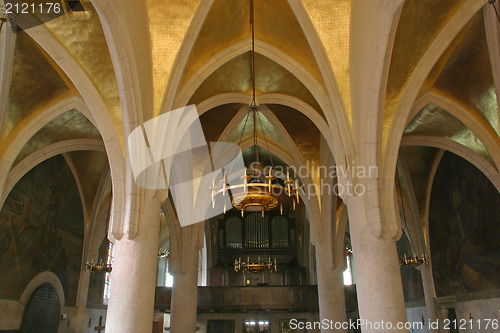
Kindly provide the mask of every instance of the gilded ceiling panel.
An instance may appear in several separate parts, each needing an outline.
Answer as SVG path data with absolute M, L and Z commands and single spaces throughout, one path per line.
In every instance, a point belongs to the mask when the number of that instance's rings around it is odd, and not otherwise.
M 232 1 L 216 0 L 212 6 L 211 10 L 206 19 L 188 61 L 182 81 L 181 86 L 205 63 L 217 53 L 240 41 L 251 37 L 250 14 L 250 0 L 236 0 Z M 273 46 L 284 52 L 305 67 L 319 82 L 323 84 L 322 76 L 308 42 L 294 14 L 286 0 L 276 0 L 270 1 L 254 0 L 255 24 L 255 38 Z
M 251 52 L 246 52 L 223 65 L 203 82 L 190 100 L 189 104 L 196 104 L 212 96 L 223 93 L 234 92 L 243 92 L 249 94 L 249 102 L 252 91 L 251 60 Z M 320 107 L 315 99 L 307 89 L 296 77 L 281 66 L 264 56 L 257 54 L 255 56 L 257 100 L 258 102 L 258 95 L 264 93 L 278 93 L 287 94 L 299 98 L 314 108 L 324 117 Z
M 266 106 L 270 109 L 283 125 L 294 142 L 297 148 L 301 154 L 304 161 L 308 161 L 312 164 L 319 162 L 319 152 L 321 136 L 320 132 L 317 128 L 305 115 L 294 109 L 286 106 L 274 104 L 270 104 Z
M 153 66 L 154 102 L 155 114 L 159 114 L 161 105 L 167 85 L 176 57 L 181 46 L 200 0 L 172 0 L 168 1 L 160 0 L 147 0 L 149 18 L 151 42 L 151 47 Z M 227 3 L 232 3 L 232 0 Z
M 407 127 L 404 133 L 406 135 L 425 135 L 446 138 L 456 142 L 468 148 L 482 156 L 486 160 L 494 167 L 496 167 L 489 153 L 484 145 L 476 135 L 458 119 L 440 107 L 430 103 L 420 111 L 418 115 L 413 119 Z
M 66 14 L 45 23 L 45 26 L 54 36 L 68 51 L 80 65 L 87 74 L 103 98 L 107 106 L 116 129 L 119 133 L 123 133 L 122 115 L 117 84 L 109 51 L 97 12 L 89 1 L 82 1 L 85 11 L 68 11 Z
M 61 141 L 73 139 L 93 139 L 102 140 L 99 132 L 88 119 L 77 110 L 73 109 L 64 113 L 50 121 L 43 127 L 28 141 L 19 154 L 12 166 L 13 168 L 24 158 L 30 154 L 48 145 Z
M 216 54 L 234 44 L 251 36 L 250 24 L 249 5 L 248 0 L 233 0 L 229 1 L 219 0 L 215 0 L 199 34 L 196 42 L 190 54 L 180 86 L 180 87 L 205 63 Z
M 272 1 L 255 0 L 255 38 L 263 41 L 279 49 L 294 59 L 307 69 L 315 78 L 319 82 L 324 85 L 322 75 L 308 41 L 294 13 L 290 7 L 287 0 L 276 0 Z M 333 10 L 331 7 L 336 6 L 335 3 L 340 1 L 330 2 L 330 12 L 336 12 L 337 6 Z M 345 21 L 349 22 L 349 16 L 341 22 L 336 23 L 341 26 Z M 334 34 L 335 32 L 330 31 L 330 34 Z M 345 44 L 341 45 L 345 48 Z
M 221 105 L 212 109 L 200 116 L 200 121 L 202 126 L 206 141 L 209 142 L 217 142 L 220 136 L 229 123 L 237 113 L 243 106 L 243 104 L 232 103 L 234 104 L 227 104 Z
M 406 1 L 403 8 L 399 21 L 395 37 L 388 77 L 384 111 L 384 135 L 387 135 L 400 98 L 407 84 L 417 65 L 431 44 L 443 28 L 463 4 L 466 0 L 420 0 L 416 1 Z
M 316 186 L 320 186 L 320 176 L 318 171 L 318 167 L 320 162 L 320 149 L 321 133 L 313 123 L 304 115 L 295 109 L 281 105 L 272 104 L 267 106 L 275 115 L 283 125 L 292 139 L 302 158 L 305 164 L 309 169 L 308 171 L 310 178 Z M 320 197 L 320 193 L 318 193 L 318 197 Z
M 263 147 L 258 146 L 259 161 L 264 167 L 269 166 L 279 167 L 285 170 L 288 165 L 281 159 L 277 156 L 271 153 Z M 248 166 L 252 163 L 255 162 L 256 156 L 254 147 L 253 146 L 244 150 L 242 153 L 245 165 Z
M 340 90 L 349 119 L 351 120 L 350 86 L 349 75 L 349 58 L 351 6 L 351 0 L 303 0 L 302 2 L 306 9 L 323 45 L 328 57 Z
M 15 51 L 13 65 L 11 86 L 9 91 L 8 102 L 2 134 L 4 139 L 9 135 L 16 125 L 23 121 L 27 121 L 37 113 L 43 110 L 47 105 L 56 101 L 72 95 L 77 94 L 76 90 L 65 75 L 45 52 L 23 31 L 19 31 L 17 34 Z
M 91 211 L 93 203 L 103 170 L 108 169 L 107 160 L 107 156 L 104 152 L 92 151 L 76 151 L 70 152 L 68 154 L 78 175 L 85 201 L 87 206 L 86 208 L 89 213 Z
M 287 145 L 281 137 L 271 122 L 260 112 L 258 112 L 256 118 L 256 129 L 257 135 L 259 142 L 265 142 L 266 141 L 280 147 L 285 150 L 286 150 Z M 228 141 L 238 144 L 241 140 L 243 142 L 252 138 L 253 135 L 254 121 L 252 113 L 248 113 L 240 122 L 234 131 L 229 135 Z
M 472 112 L 478 117 L 484 116 L 500 136 L 500 117 L 495 89 L 491 71 L 491 67 L 484 25 L 483 14 L 481 10 L 464 28 L 449 47 L 450 51 L 446 54 L 443 57 L 435 67 L 429 80 L 435 79 L 433 88 L 438 90 L 458 101 Z

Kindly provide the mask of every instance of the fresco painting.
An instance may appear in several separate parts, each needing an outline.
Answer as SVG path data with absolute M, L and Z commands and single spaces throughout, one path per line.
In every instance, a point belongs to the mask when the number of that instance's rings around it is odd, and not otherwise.
M 492 184 L 476 167 L 454 154 L 448 152 L 444 154 L 436 175 L 431 195 L 429 219 L 429 227 L 432 262 L 437 296 L 449 296 L 491 290 L 500 288 L 500 194 Z
M 45 271 L 50 271 L 57 275 L 61 282 L 65 293 L 66 305 L 74 305 L 76 301 L 76 294 L 79 278 L 82 253 L 84 224 L 82 207 L 76 183 L 64 157 L 58 155 L 47 160 L 37 166 L 27 173 L 16 185 L 9 194 L 0 212 L 0 273 L 0 298 L 7 299 L 18 299 L 31 279 L 39 273 Z

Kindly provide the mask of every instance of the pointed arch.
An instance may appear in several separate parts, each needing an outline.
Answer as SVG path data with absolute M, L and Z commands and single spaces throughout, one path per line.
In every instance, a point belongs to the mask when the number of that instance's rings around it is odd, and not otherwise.
M 298 62 L 280 50 L 256 38 L 255 43 L 255 51 L 282 66 L 304 84 L 314 97 L 326 115 L 325 110 L 330 110 L 332 107 L 330 99 L 327 93 L 320 82 Z M 198 87 L 213 73 L 222 65 L 251 49 L 251 39 L 245 39 L 221 51 L 215 55 L 195 72 L 184 85 L 176 96 L 174 104 L 175 108 L 185 106 Z M 301 105 L 297 109 L 307 115 L 313 121 L 323 134 L 330 148 L 334 153 L 335 157 L 343 161 L 344 149 L 341 144 L 342 141 L 338 131 L 332 130 L 339 127 L 336 123 L 336 119 L 328 118 L 326 122 L 311 106 L 295 97 L 291 97 L 284 94 L 264 94 L 257 97 L 259 103 L 264 104 L 273 97 L 277 100 L 285 96 L 289 99 L 294 99 L 286 104 Z M 234 96 L 241 95 L 246 104 L 251 100 L 249 95 L 241 93 L 228 93 L 227 96 Z M 162 109 L 162 112 L 167 112 L 167 109 Z M 285 103 L 286 99 L 281 101 Z
M 105 151 L 102 141 L 93 139 L 74 139 L 70 140 L 62 141 L 50 145 L 36 151 L 26 157 L 15 166 L 9 173 L 6 179 L 2 194 L 0 197 L 0 208 L 10 192 L 21 178 L 33 168 L 44 161 L 58 155 L 73 151 L 80 151 L 85 150 L 106 152 Z
M 495 9 L 492 7 L 496 5 L 494 3 L 484 6 L 484 11 L 485 29 L 486 33 L 489 56 L 494 84 L 495 86 L 496 96 L 500 96 L 500 32 L 499 23 L 496 16 Z M 500 110 L 500 98 L 497 98 L 497 103 Z
M 6 111 L 9 92 L 10 87 L 11 83 L 16 41 L 16 35 L 13 31 L 7 27 L 4 29 L 2 29 L 0 37 L 0 64 L 3 64 L 0 67 L 0 134 L 1 136 Z
M 125 205 L 125 162 L 123 149 L 121 145 L 120 134 L 120 129 L 116 128 L 109 114 L 105 103 L 98 91 L 84 70 L 68 51 L 44 26 L 39 24 L 25 30 L 32 39 L 42 47 L 45 51 L 67 75 L 79 92 L 86 104 L 95 122 L 96 127 L 102 135 L 111 171 L 113 192 L 114 193 L 112 205 L 113 213 L 111 214 L 110 225 L 115 221 L 119 221 L 124 219 Z M 25 15 L 24 20 L 35 19 Z M 23 23 L 19 22 L 20 26 L 23 27 Z
M 284 94 L 274 93 L 268 93 L 258 96 L 258 102 L 261 104 L 278 104 L 290 107 L 300 112 L 310 119 L 318 129 L 328 143 L 332 140 L 331 132 L 325 120 L 309 105 L 296 97 Z M 203 101 L 196 106 L 200 116 L 211 109 L 224 104 L 239 103 L 249 104 L 251 97 L 244 93 L 233 92 L 231 93 L 227 93 L 215 95 Z
M 408 118 L 407 126 L 416 115 L 426 106 L 430 103 L 435 104 L 455 117 L 459 120 L 475 134 L 484 145 L 489 153 L 497 168 L 500 166 L 500 139 L 491 125 L 484 117 L 476 117 L 477 113 L 464 107 L 458 103 L 443 95 L 435 91 L 429 91 L 418 98 L 415 103 Z
M 72 96 L 51 105 L 37 114 L 26 124 L 19 124 L 20 128 L 16 135 L 6 144 L 6 148 L 0 158 L 0 193 L 4 192 L 3 188 L 12 166 L 19 153 L 32 136 L 36 134 L 40 129 L 53 119 L 67 111 L 74 109 L 79 111 L 90 120 L 92 119 L 90 116 L 87 106 L 81 98 L 77 96 Z
M 331 149 L 334 154 L 335 162 L 340 166 L 345 166 L 345 161 L 352 161 L 354 156 L 354 143 L 352 129 L 338 84 L 334 73 L 323 45 L 305 8 L 301 1 L 297 0 L 287 0 L 298 21 L 308 41 L 325 83 L 330 102 L 330 107 L 323 110 L 332 132 L 332 138 L 336 141 L 340 138 L 339 146 L 332 145 Z
M 186 105 L 175 106 L 174 104 L 185 67 L 205 20 L 208 15 L 214 0 L 208 0 L 204 1 L 201 1 L 197 8 L 179 51 L 178 51 L 176 59 L 167 84 L 160 110 L 160 114 L 162 114 L 169 111 Z
M 410 113 L 416 98 L 422 86 L 433 67 L 453 40 L 462 29 L 482 7 L 486 1 L 482 0 L 471 0 L 465 2 L 440 32 L 429 48 L 428 48 L 412 74 L 404 91 L 400 99 L 387 133 L 384 133 L 382 141 L 382 172 L 380 181 L 384 189 L 381 200 L 381 204 L 385 207 L 389 207 L 384 210 L 383 217 L 389 221 L 396 221 L 397 214 L 394 203 L 395 190 L 393 185 L 399 147 L 401 145 L 403 133 Z
M 83 217 L 83 226 L 87 225 L 88 221 L 88 212 L 86 208 L 86 205 L 85 196 L 83 192 L 82 183 L 79 176 L 75 166 L 73 162 L 67 153 L 63 153 L 62 155 L 65 161 L 68 166 L 73 177 L 74 182 L 75 181 L 82 209 Z M 82 251 L 83 253 L 83 248 Z
M 424 229 L 423 227 L 425 242 L 426 240 L 426 250 L 430 255 L 430 246 L 429 221 L 430 207 L 431 195 L 434 182 L 437 171 L 443 156 L 446 150 L 440 150 L 437 154 L 432 163 L 429 175 L 429 179 L 426 188 L 425 204 L 424 213 Z
M 479 154 L 460 144 L 449 139 L 437 137 L 421 135 L 409 135 L 402 138 L 401 146 L 424 146 L 447 150 L 463 158 L 480 170 L 491 182 L 500 193 L 500 173 L 487 161 Z

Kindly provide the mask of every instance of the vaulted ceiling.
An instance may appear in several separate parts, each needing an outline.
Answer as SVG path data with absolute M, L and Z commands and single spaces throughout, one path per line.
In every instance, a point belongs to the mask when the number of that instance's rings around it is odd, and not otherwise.
M 131 125 L 185 104 L 197 105 L 207 141 L 238 141 L 251 95 L 250 0 L 178 1 L 149 0 L 114 3 L 105 0 L 81 1 L 85 11 L 71 11 L 67 6 L 66 14 L 31 29 L 10 34 L 4 29 L 1 36 L 0 59 L 4 59 L 0 90 L 1 141 L 0 154 L 11 170 L 35 153 L 59 142 L 75 140 L 91 140 L 105 146 L 109 141 L 118 140 L 122 156 L 126 150 L 125 141 Z M 395 141 L 406 147 L 409 164 L 420 172 L 414 172 L 415 182 L 428 181 L 431 168 L 417 168 L 413 163 L 433 164 L 436 149 L 448 149 L 468 159 L 498 181 L 498 169 L 500 161 L 500 116 L 497 96 L 500 86 L 500 25 L 487 1 L 446 0 L 406 0 L 393 29 L 393 42 L 389 48 L 385 75 L 387 83 L 381 92 L 383 103 L 380 125 L 381 155 L 392 144 L 394 129 L 398 121 L 404 122 L 404 134 Z M 363 133 L 357 122 L 364 117 L 352 105 L 362 102 L 352 90 L 358 83 L 353 82 L 355 58 L 364 56 L 355 54 L 351 46 L 361 36 L 369 35 L 372 31 L 360 31 L 362 15 L 355 16 L 367 2 L 359 0 L 289 0 L 255 0 L 256 80 L 257 101 L 262 105 L 261 120 L 264 124 L 259 131 L 260 142 L 268 140 L 282 160 L 292 163 L 319 162 L 321 141 L 325 140 L 331 149 L 337 144 L 348 152 Z M 92 203 L 108 160 L 103 150 L 80 148 L 76 151 L 67 150 L 67 155 L 76 167 L 86 201 Z M 410 110 L 409 116 L 398 119 L 405 107 Z

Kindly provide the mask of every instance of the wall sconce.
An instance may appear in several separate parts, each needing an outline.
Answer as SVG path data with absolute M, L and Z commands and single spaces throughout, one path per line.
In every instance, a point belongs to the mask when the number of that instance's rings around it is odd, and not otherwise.
M 92 262 L 94 261 L 88 262 L 85 265 L 86 270 L 92 273 L 97 272 L 101 273 L 104 272 L 108 272 L 108 273 L 112 271 L 112 265 L 110 264 L 106 264 L 101 260 L 99 263 L 99 264 Z
M 400 258 L 399 263 L 401 267 L 406 266 L 415 267 L 428 264 L 428 259 L 427 255 L 424 254 L 423 253 L 421 258 L 415 255 L 413 258 L 408 258 L 406 254 L 405 253 L 403 260 L 401 260 Z

